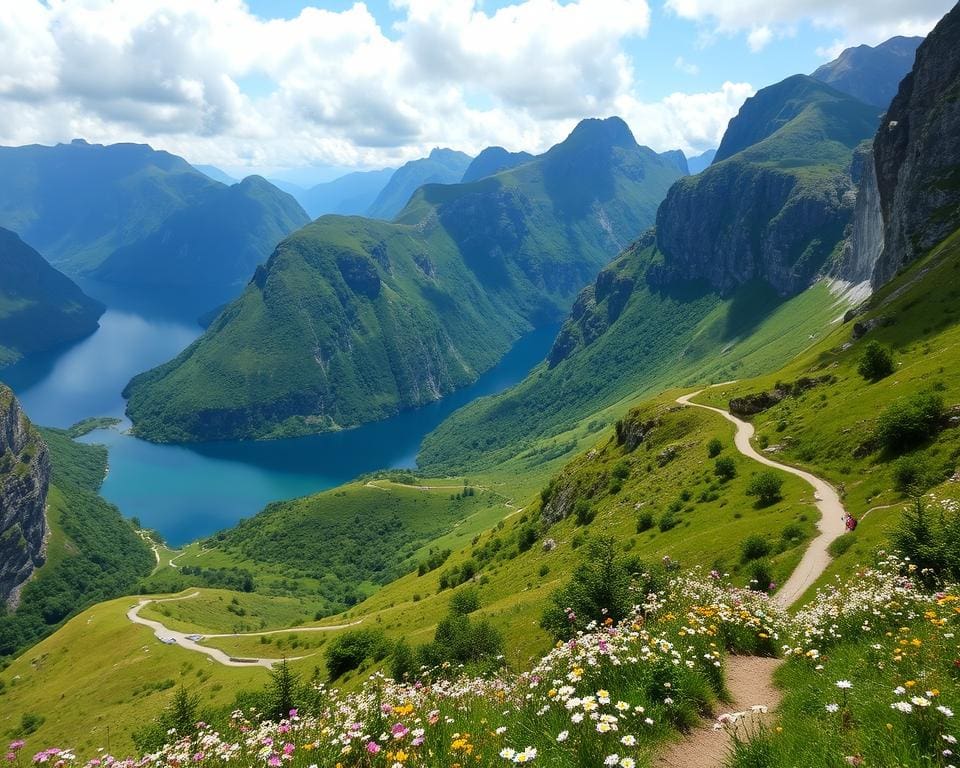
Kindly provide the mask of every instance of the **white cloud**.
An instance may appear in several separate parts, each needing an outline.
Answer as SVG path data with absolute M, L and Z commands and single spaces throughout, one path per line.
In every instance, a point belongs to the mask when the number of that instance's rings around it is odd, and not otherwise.
M 384 31 L 362 1 L 338 13 L 309 7 L 293 19 L 261 20 L 238 0 L 4 0 L 0 35 L 0 144 L 54 143 L 79 136 L 98 142 L 145 141 L 197 161 L 234 167 L 377 166 L 401 162 L 442 144 L 474 152 L 491 143 L 539 152 L 565 136 L 579 118 L 623 113 L 639 139 L 658 149 L 712 147 L 751 86 L 728 84 L 714 94 L 675 94 L 660 101 L 644 101 L 624 45 L 649 33 L 651 11 L 645 0 L 521 0 L 493 12 L 484 11 L 481 0 L 393 0 L 403 18 L 394 30 Z M 677 67 L 694 74 L 697 67 L 679 58 Z
M 752 28 L 747 37 L 748 44 L 752 52 L 758 52 L 765 48 L 769 42 L 773 39 L 773 32 L 768 25 L 757 26 Z
M 699 66 L 694 63 L 686 61 L 683 56 L 678 56 L 674 63 L 674 67 L 684 73 L 693 76 L 699 74 L 700 70 Z
M 840 32 L 845 45 L 864 43 L 876 44 L 894 35 L 925 35 L 954 4 L 954 0 L 873 0 L 869 2 L 838 2 L 834 0 L 666 0 L 666 7 L 681 18 L 702 23 L 720 33 L 746 33 L 750 49 L 757 50 L 767 44 L 774 34 L 803 21 L 809 21 L 815 26 Z

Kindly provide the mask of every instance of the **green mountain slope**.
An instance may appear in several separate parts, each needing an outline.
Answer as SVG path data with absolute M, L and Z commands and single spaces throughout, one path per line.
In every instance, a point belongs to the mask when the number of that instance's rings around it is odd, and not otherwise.
M 534 156 L 526 152 L 510 152 L 499 146 L 484 148 L 471 162 L 464 173 L 461 182 L 466 183 L 476 181 L 481 179 L 523 164 L 534 159 Z
M 460 181 L 471 161 L 470 156 L 456 150 L 435 148 L 428 157 L 406 163 L 393 173 L 365 213 L 369 217 L 386 220 L 391 220 L 406 206 L 412 195 L 418 188 L 426 184 L 454 184 Z
M 0 368 L 32 353 L 41 352 L 92 333 L 96 328 L 104 307 L 98 302 L 86 296 L 76 284 L 48 264 L 42 256 L 27 245 L 13 232 L 0 228 Z
M 135 378 L 127 388 L 128 410 L 138 434 L 157 440 L 194 440 L 300 434 L 344 427 L 391 415 L 402 408 L 426 403 L 470 382 L 495 363 L 517 337 L 532 327 L 561 319 L 575 294 L 620 247 L 651 223 L 658 202 L 678 173 L 677 167 L 637 144 L 622 120 L 584 121 L 567 140 L 533 162 L 472 184 L 424 186 L 394 223 L 355 218 L 324 217 L 285 240 L 243 293 L 196 342 L 173 361 Z
M 308 189 L 297 192 L 295 196 L 312 219 L 326 214 L 357 215 L 364 215 L 395 173 L 395 169 L 387 168 L 380 170 L 350 173 L 331 181 L 318 184 Z
M 154 231 L 135 243 L 120 248 L 107 257 L 92 274 L 99 279 L 122 284 L 172 286 L 222 286 L 246 282 L 259 264 L 263 262 L 281 239 L 310 221 L 294 198 L 258 176 L 250 176 L 230 187 L 220 186 L 207 192 L 193 204 L 174 213 Z
M 698 175 L 674 183 L 657 213 L 657 227 L 624 252 L 577 300 L 546 362 L 515 388 L 494 398 L 481 399 L 454 414 L 424 441 L 418 462 L 428 472 L 461 472 L 516 459 L 529 465 L 572 452 L 597 413 L 632 395 L 654 391 L 672 383 L 764 371 L 789 359 L 841 311 L 824 286 L 803 295 L 841 239 L 853 209 L 853 184 L 848 170 L 855 147 L 876 128 L 875 110 L 806 77 L 797 76 L 759 92 L 731 123 L 715 163 Z

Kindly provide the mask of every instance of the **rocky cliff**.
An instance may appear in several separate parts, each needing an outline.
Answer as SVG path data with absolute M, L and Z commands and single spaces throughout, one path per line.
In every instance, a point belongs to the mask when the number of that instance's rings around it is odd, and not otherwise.
M 869 283 L 875 266 L 883 249 L 884 241 L 884 231 L 875 166 L 873 160 L 872 143 L 866 144 L 855 153 L 851 176 L 858 185 L 858 192 L 852 221 L 842 249 L 837 276 L 854 285 Z
M 44 541 L 46 532 L 45 505 L 50 476 L 50 463 L 46 445 L 23 413 L 18 402 L 10 390 L 0 386 L 0 599 L 15 608 L 19 595 L 19 588 L 44 561 Z
M 751 280 L 765 280 L 784 297 L 803 290 L 820 273 L 843 236 L 857 199 L 850 165 L 855 148 L 876 130 L 877 110 L 808 77 L 795 76 L 763 90 L 746 102 L 729 126 L 713 164 L 699 175 L 675 182 L 657 213 L 656 241 L 664 263 L 650 272 L 652 283 L 660 285 L 683 280 L 704 279 L 725 295 Z
M 955 6 L 939 23 L 917 50 L 913 71 L 903 80 L 874 141 L 874 156 L 877 185 L 884 227 L 882 251 L 873 273 L 873 286 L 881 286 L 900 270 L 956 229 L 960 213 L 960 55 L 960 6 Z

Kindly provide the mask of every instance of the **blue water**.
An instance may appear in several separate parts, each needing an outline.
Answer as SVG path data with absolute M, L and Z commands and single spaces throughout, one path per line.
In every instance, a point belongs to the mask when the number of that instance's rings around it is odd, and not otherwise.
M 269 502 L 292 498 L 326 489 L 378 468 L 412 468 L 422 439 L 452 412 L 480 396 L 497 393 L 519 381 L 546 356 L 558 328 L 548 326 L 520 339 L 498 364 L 475 383 L 436 403 L 355 429 L 309 437 L 274 441 L 237 441 L 184 445 L 155 445 L 124 434 L 128 420 L 118 429 L 95 431 L 82 440 L 109 446 L 109 473 L 102 487 L 103 496 L 118 506 L 126 517 L 137 516 L 144 526 L 156 529 L 174 546 L 209 535 L 259 511 Z M 152 301 L 87 283 L 84 289 L 109 305 L 96 333 L 66 350 L 0 371 L 0 377 L 13 388 L 31 419 L 44 426 L 66 427 L 88 416 L 123 417 L 125 403 L 120 392 L 132 376 L 174 356 L 202 332 L 195 319 L 212 305 L 209 297 L 178 296 L 176 304 Z

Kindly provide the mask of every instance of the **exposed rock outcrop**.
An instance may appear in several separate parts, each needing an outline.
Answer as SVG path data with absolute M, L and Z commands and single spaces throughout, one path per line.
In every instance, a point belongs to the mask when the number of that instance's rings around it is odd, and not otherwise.
M 876 264 L 883 250 L 884 240 L 884 227 L 871 144 L 855 155 L 852 172 L 859 185 L 854 212 L 849 234 L 843 246 L 838 273 L 840 278 L 854 284 L 864 283 L 870 281 Z M 865 162 L 860 162 L 865 157 Z
M 24 414 L 10 390 L 0 385 L 0 601 L 6 601 L 15 609 L 20 586 L 27 581 L 44 560 L 44 543 L 46 531 L 45 507 L 50 475 L 50 462 L 46 445 Z
M 884 226 L 884 245 L 871 278 L 877 288 L 957 228 L 960 217 L 960 64 L 960 6 L 955 6 L 938 24 L 918 49 L 913 70 L 903 81 L 874 140 L 874 153 L 877 183 Z

